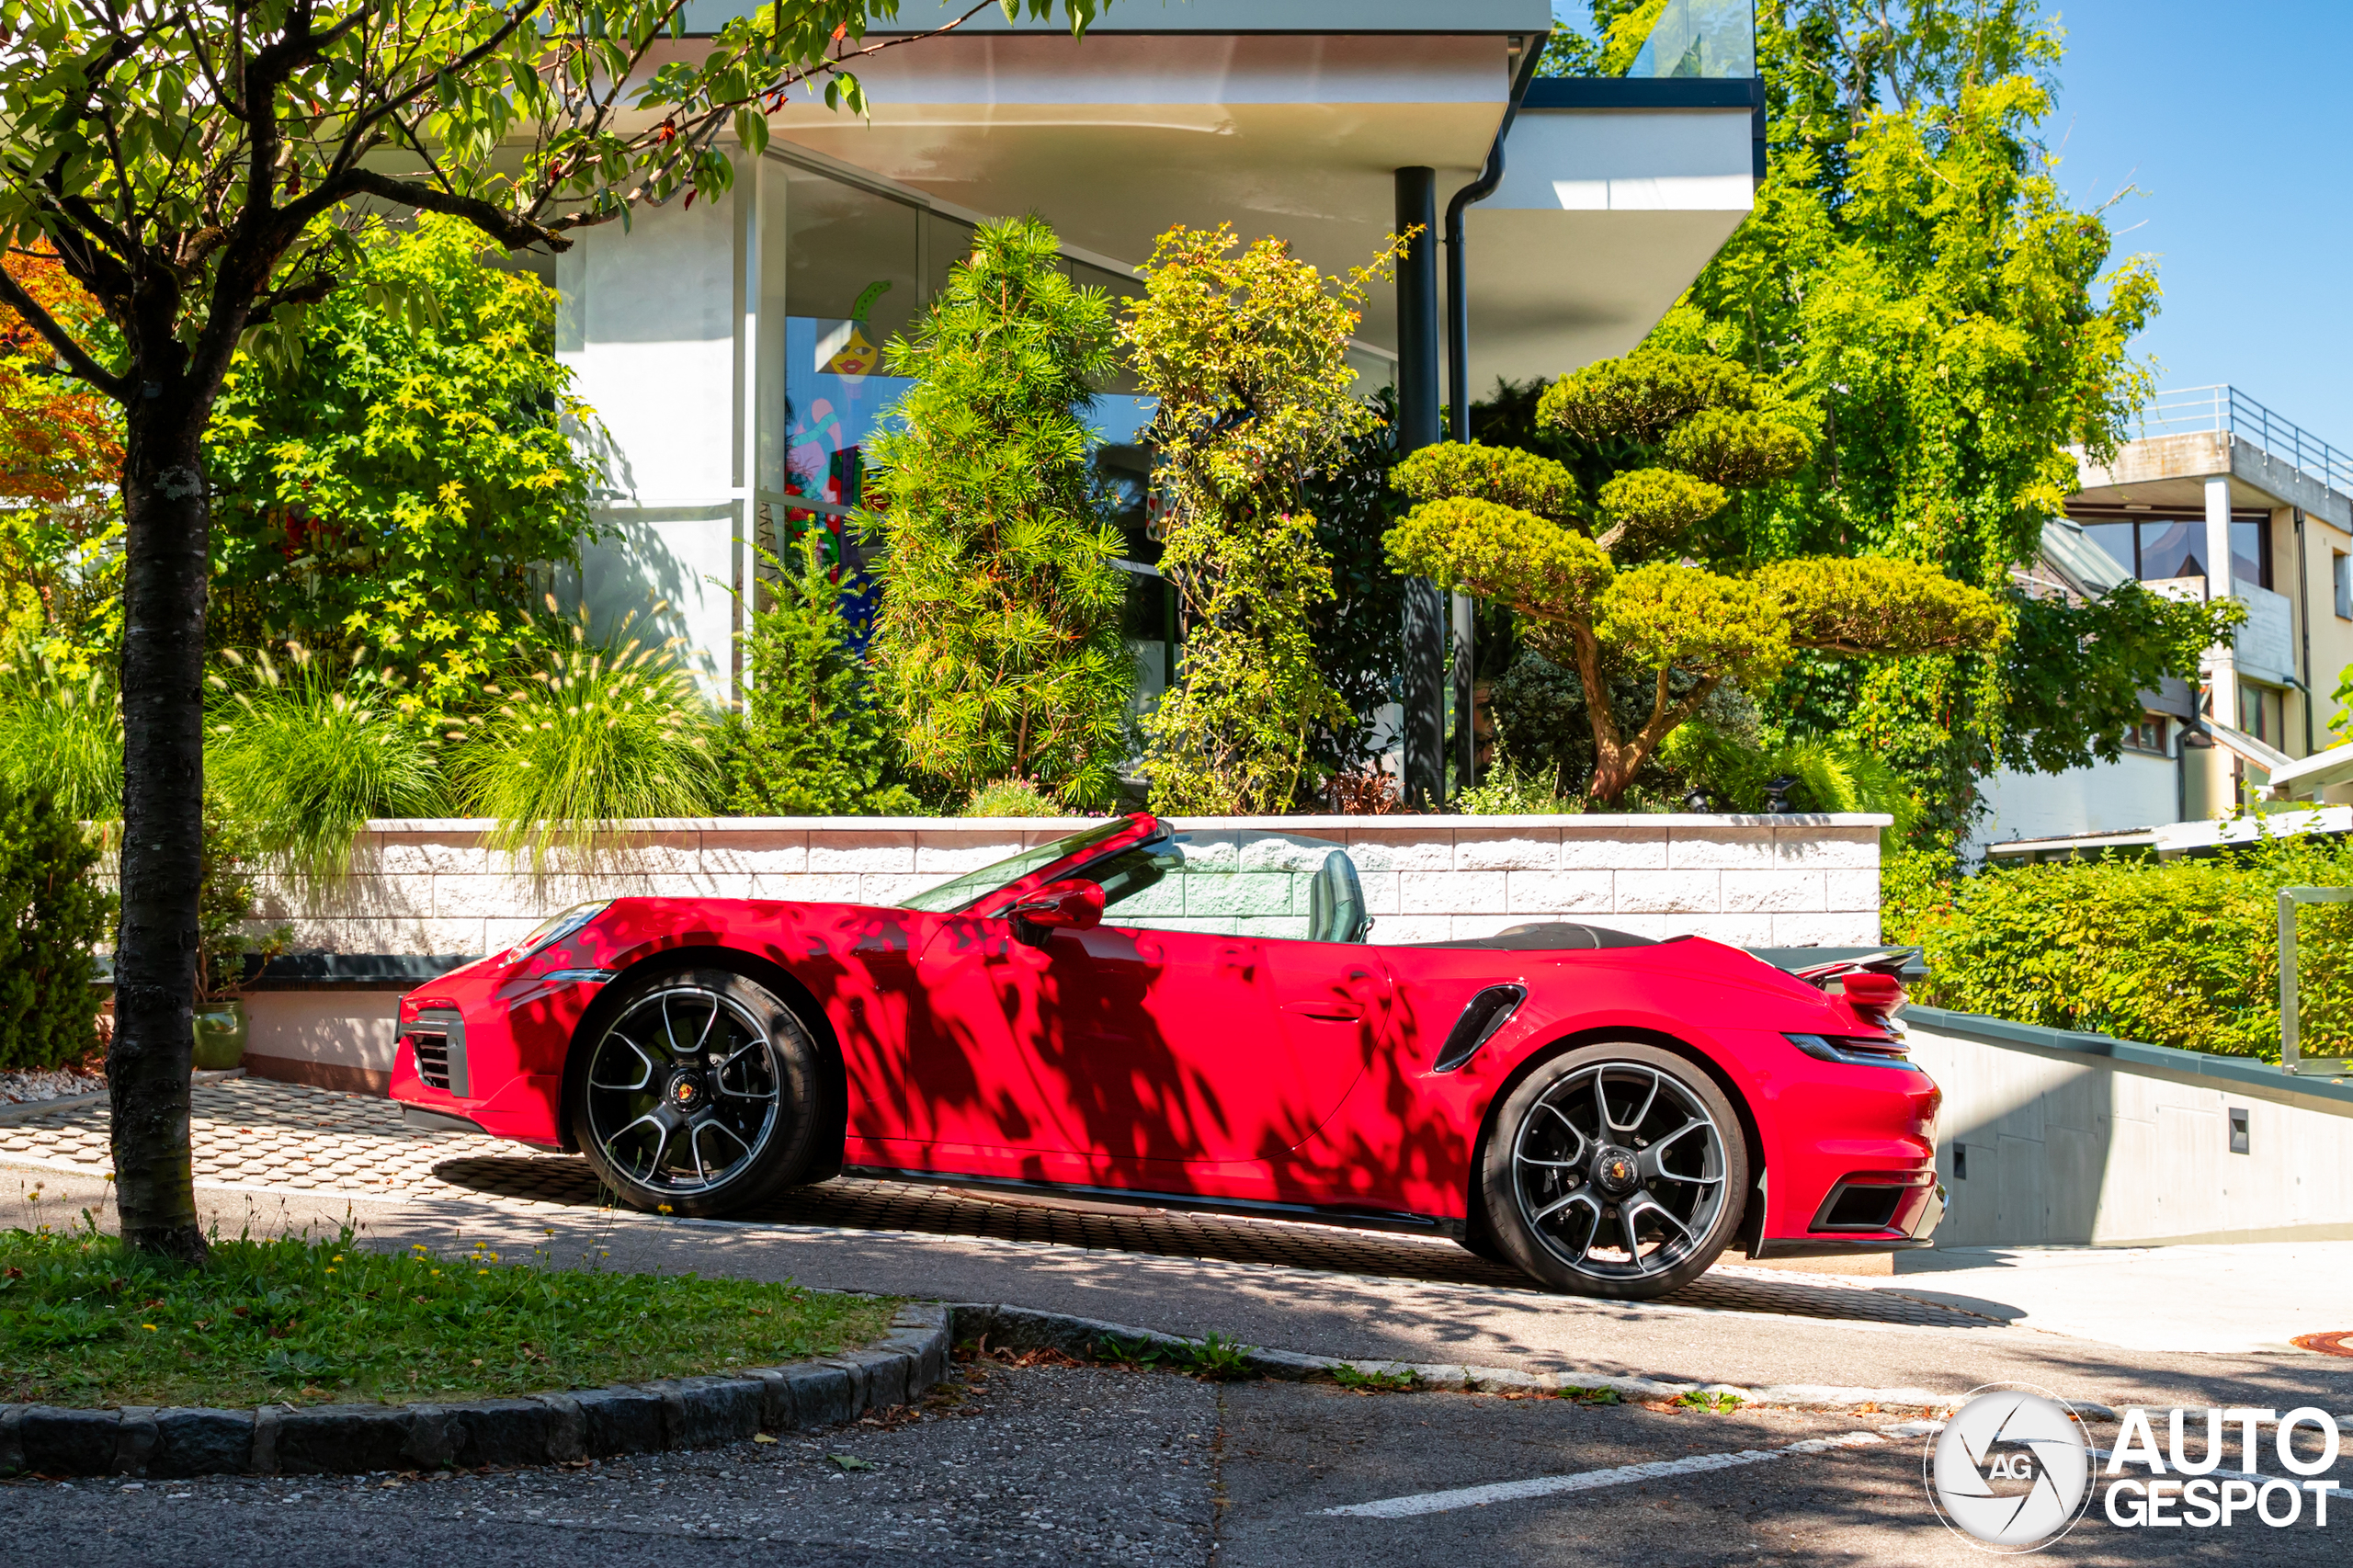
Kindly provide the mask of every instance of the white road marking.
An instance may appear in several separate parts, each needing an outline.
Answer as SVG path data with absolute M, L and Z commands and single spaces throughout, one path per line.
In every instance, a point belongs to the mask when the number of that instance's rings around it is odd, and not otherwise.
M 1404 1517 L 1725 1469 L 1839 1449 L 1879 1445 L 1887 1440 L 1875 1433 L 1857 1431 L 1835 1437 L 1808 1439 L 1770 1450 L 1749 1449 L 1643 1463 L 1593 1471 L 1402 1496 L 1321 1510 L 1325 1515 L 1389 1518 Z

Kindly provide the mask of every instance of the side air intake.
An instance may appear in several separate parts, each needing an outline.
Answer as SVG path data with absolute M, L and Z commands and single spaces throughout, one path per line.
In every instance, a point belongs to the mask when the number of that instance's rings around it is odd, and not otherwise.
M 1517 983 L 1488 986 L 1473 996 L 1455 1023 L 1433 1064 L 1432 1072 L 1448 1073 L 1460 1069 L 1506 1024 L 1528 995 L 1527 987 Z

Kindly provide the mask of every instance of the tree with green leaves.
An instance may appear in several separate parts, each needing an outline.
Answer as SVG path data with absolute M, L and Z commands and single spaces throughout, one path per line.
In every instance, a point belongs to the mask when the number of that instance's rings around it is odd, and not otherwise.
M 1391 272 L 1404 242 L 1393 237 L 1368 266 L 1330 279 L 1270 237 L 1240 248 L 1230 224 L 1211 231 L 1176 227 L 1159 238 L 1122 329 L 1143 391 L 1159 401 L 1148 439 L 1155 450 L 1154 481 L 1170 502 L 1162 568 L 1179 592 L 1184 637 L 1177 681 L 1145 724 L 1150 744 L 1144 767 L 1155 812 L 1251 815 L 1287 811 L 1313 786 L 1316 737 L 1355 722 L 1318 663 L 1312 614 L 1334 597 L 1328 556 L 1318 542 L 1306 489 L 1310 472 L 1375 426 L 1380 416 L 1353 394 L 1357 375 L 1344 358 L 1369 287 Z
M 858 649 L 816 528 L 805 530 L 787 558 L 758 552 L 776 575 L 763 585 L 769 601 L 753 609 L 744 640 L 749 680 L 742 712 L 727 716 L 718 759 L 728 809 L 747 815 L 904 815 L 919 812 L 919 801 L 898 778 L 901 753 L 893 713 L 881 702 Z
M 189 1165 L 188 1071 L 202 848 L 201 732 L 211 490 L 204 438 L 231 363 L 250 335 L 294 332 L 290 312 L 330 299 L 358 266 L 363 206 L 462 218 L 504 249 L 565 248 L 572 232 L 649 207 L 718 196 L 733 182 L 735 153 L 757 156 L 787 92 L 822 83 L 827 103 L 856 115 L 865 104 L 855 69 L 866 56 L 939 31 L 868 41 L 868 17 L 896 16 L 898 0 L 772 0 L 723 21 L 715 36 L 684 48 L 687 0 L 241 0 L 170 11 L 89 0 L 0 0 L 8 68 L 0 74 L 0 244 L 17 254 L 44 244 L 104 312 L 104 331 L 77 328 L 0 269 L 0 299 L 45 341 L 61 368 L 123 409 L 125 816 L 116 1030 L 108 1065 L 121 1233 L 133 1248 L 201 1259 Z M 1005 9 L 1086 25 L 1103 0 L 1003 0 Z
M 554 354 L 555 292 L 531 273 L 489 266 L 479 230 L 459 219 L 426 212 L 406 232 L 381 223 L 364 236 L 347 284 L 232 361 L 208 436 L 206 456 L 213 489 L 210 640 L 217 648 L 289 639 L 323 653 L 363 643 L 406 676 L 405 705 L 441 714 L 479 708 L 481 685 L 505 667 L 551 564 L 575 561 L 598 478 L 566 433 L 593 420 Z
M 1819 437 L 1813 459 L 1779 483 L 1744 491 L 1715 528 L 1750 559 L 1836 554 L 1919 562 L 2003 599 L 2018 633 L 1997 647 L 1932 653 L 1865 666 L 1834 652 L 1803 653 L 1758 700 L 1777 725 L 1797 733 L 1859 736 L 1898 765 L 1924 797 L 1923 832 L 1949 839 L 1977 812 L 1977 779 L 2003 765 L 2052 771 L 2113 758 L 2142 710 L 2136 692 L 2164 675 L 2195 676 L 2199 652 L 2228 635 L 2232 607 L 2162 600 L 2130 584 L 2090 604 L 2032 598 L 2013 576 L 2036 560 L 2042 528 L 2077 484 L 2075 450 L 2109 460 L 2151 385 L 2129 342 L 2157 309 L 2156 274 L 2146 257 L 2114 258 L 2107 211 L 2075 208 L 2060 190 L 2040 136 L 2062 50 L 2061 34 L 2037 0 L 1783 0 L 1757 7 L 1759 67 L 1768 86 L 1768 169 L 1751 215 L 1649 340 L 1651 346 L 1736 360 Z M 1608 64 L 1622 68 L 1648 28 L 1639 6 L 1603 0 L 1594 7 Z
M 1449 442 L 1418 450 L 1398 465 L 1392 483 L 1419 503 L 1387 538 L 1398 571 L 1428 577 L 1512 607 L 1528 646 L 1579 675 L 1597 760 L 1587 791 L 1597 802 L 1617 803 L 1647 759 L 1725 682 L 1753 690 L 1771 686 L 1802 648 L 1862 658 L 1992 647 L 2002 638 L 2005 616 L 1991 597 L 1916 562 L 1834 556 L 1748 562 L 1718 525 L 1734 494 L 1783 481 L 1811 458 L 1813 439 L 1742 367 L 1713 356 L 1644 350 L 1557 381 L 1543 395 L 1537 416 L 1589 452 L 1617 453 L 1620 464 L 1590 490 L 1567 465 L 1522 450 Z M 1643 676 L 1647 702 L 1621 714 L 1612 698 L 1613 677 L 1624 671 Z
M 913 379 L 892 427 L 872 443 L 874 506 L 863 522 L 886 543 L 872 654 L 896 710 L 908 757 L 915 768 L 968 793 L 992 782 L 1029 781 L 1077 807 L 1105 804 L 1115 795 L 1135 670 L 1120 629 L 1127 578 L 1114 564 L 1125 548 L 1094 486 L 1087 413 L 1116 369 L 1114 311 L 1104 290 L 1077 286 L 1063 269 L 1053 230 L 1031 216 L 985 225 L 911 338 L 895 339 L 886 350 L 891 374 Z

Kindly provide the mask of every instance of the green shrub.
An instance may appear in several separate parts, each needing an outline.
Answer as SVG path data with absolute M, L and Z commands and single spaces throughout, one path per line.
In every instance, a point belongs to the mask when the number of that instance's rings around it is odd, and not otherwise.
M 204 770 L 226 816 L 242 824 L 255 852 L 311 878 L 338 877 L 347 872 L 357 835 L 370 818 L 433 816 L 441 809 L 440 778 L 433 740 L 419 720 L 399 712 L 388 689 L 369 677 L 364 649 L 341 676 L 327 657 L 290 642 L 283 667 L 265 651 L 249 659 L 233 649 L 222 654 L 229 672 L 210 676 Z
M 875 700 L 853 645 L 839 591 L 824 562 L 818 532 L 810 530 L 787 559 L 758 551 L 778 574 L 771 606 L 754 610 L 745 642 L 751 681 L 744 710 L 726 719 L 720 745 L 719 766 L 728 809 L 748 815 L 906 815 L 921 810 L 915 794 L 895 778 L 900 743 L 893 710 Z
M 45 792 L 0 788 L 0 1068 L 50 1068 L 80 1057 L 94 1047 L 99 997 L 91 950 L 111 929 L 116 900 L 90 875 L 100 852 L 75 818 Z
M 64 676 L 44 660 L 0 674 L 0 785 L 16 791 L 45 794 L 72 820 L 104 824 L 119 822 L 121 812 L 123 737 L 119 699 L 111 671 L 97 671 L 79 679 Z
M 1000 778 L 1030 778 L 1075 806 L 1102 805 L 1116 795 L 1136 669 L 1120 630 L 1129 579 L 1112 564 L 1125 549 L 1093 485 L 1087 417 L 1097 391 L 1116 374 L 1114 314 L 1104 290 L 1078 287 L 1063 269 L 1053 230 L 1034 216 L 985 225 L 911 338 L 894 340 L 886 351 L 892 374 L 913 378 L 892 428 L 873 441 L 875 512 L 867 520 L 888 541 L 873 651 L 904 727 L 907 755 L 916 769 L 961 790 Z
M 1885 926 L 1890 938 L 1924 947 L 1929 978 L 1916 999 L 1936 1006 L 2166 1046 L 2279 1060 L 2277 892 L 2284 886 L 2353 884 L 2353 845 L 2276 837 L 2228 857 L 2170 861 L 2102 860 L 1986 869 L 1940 887 L 1932 866 L 1903 860 Z M 2342 1052 L 2353 1039 L 2353 910 L 2319 905 L 2300 915 L 2300 1006 L 2306 1050 Z
M 977 818 L 1011 817 L 1059 817 L 1073 814 L 1029 780 L 1014 779 L 987 784 L 975 790 L 959 814 Z
M 569 644 L 547 654 L 542 666 L 485 690 L 499 705 L 461 736 L 449 764 L 456 793 L 467 812 L 497 819 L 490 846 L 517 855 L 529 850 L 536 866 L 560 848 L 595 856 L 624 820 L 696 815 L 709 809 L 718 782 L 711 744 L 717 722 L 688 675 L 674 662 L 674 646 L 653 649 L 631 638 L 616 645 L 590 646 L 585 608 L 566 628 Z M 616 634 L 627 638 L 629 621 Z

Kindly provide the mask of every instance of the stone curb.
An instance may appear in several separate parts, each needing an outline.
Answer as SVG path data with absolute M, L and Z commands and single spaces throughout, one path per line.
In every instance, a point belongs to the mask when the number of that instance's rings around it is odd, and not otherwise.
M 1749 1404 L 1847 1411 L 1866 1403 L 1892 1409 L 1948 1410 L 1965 1400 L 1967 1390 L 1943 1393 L 1918 1388 L 1873 1388 L 1802 1384 L 1753 1387 L 1719 1382 L 1699 1383 L 1591 1371 L 1531 1372 L 1518 1369 L 1347 1358 L 1245 1346 L 1242 1360 L 1251 1370 L 1270 1378 L 1298 1381 L 1327 1377 L 1342 1366 L 1365 1374 L 1413 1375 L 1420 1385 L 1472 1391 L 1607 1389 L 1634 1399 L 1670 1399 L 1691 1392 L 1730 1394 Z M 1082 1358 L 1099 1358 L 1104 1339 L 1177 1351 L 1199 1343 L 1162 1332 L 1017 1307 L 960 1305 L 951 1310 L 957 1342 L 985 1335 L 993 1346 L 1009 1349 L 1053 1349 Z M 2087 1420 L 2110 1421 L 2119 1418 L 2112 1407 L 2075 1400 L 2072 1407 Z
M 898 1311 L 890 1332 L 870 1346 L 836 1356 L 728 1374 L 458 1403 L 267 1405 L 256 1409 L 75 1409 L 0 1403 L 0 1474 L 120 1474 L 175 1479 L 210 1473 L 312 1474 L 461 1467 L 532 1465 L 662 1449 L 708 1448 L 740 1441 L 760 1432 L 831 1425 L 918 1398 L 947 1377 L 952 1310 L 938 1303 L 911 1303 Z

